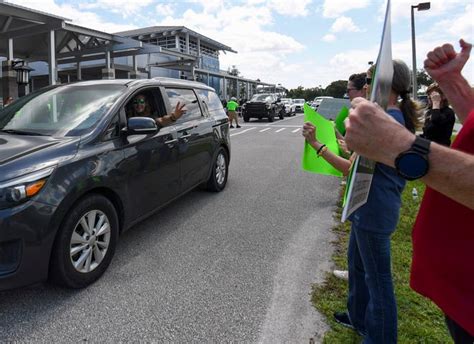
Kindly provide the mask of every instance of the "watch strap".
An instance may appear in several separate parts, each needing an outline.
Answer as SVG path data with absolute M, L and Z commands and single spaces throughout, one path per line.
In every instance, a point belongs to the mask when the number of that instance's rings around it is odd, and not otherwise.
M 431 141 L 423 138 L 419 136 L 416 136 L 414 143 L 412 145 L 411 150 L 415 151 L 416 152 L 425 156 L 430 152 L 430 147 Z

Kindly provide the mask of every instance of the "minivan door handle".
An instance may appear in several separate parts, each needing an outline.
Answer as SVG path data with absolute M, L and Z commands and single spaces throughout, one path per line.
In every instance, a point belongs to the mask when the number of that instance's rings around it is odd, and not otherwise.
M 170 139 L 172 140 L 168 140 L 164 142 L 164 143 L 170 147 L 170 148 L 174 146 L 174 143 L 178 142 L 178 139 Z

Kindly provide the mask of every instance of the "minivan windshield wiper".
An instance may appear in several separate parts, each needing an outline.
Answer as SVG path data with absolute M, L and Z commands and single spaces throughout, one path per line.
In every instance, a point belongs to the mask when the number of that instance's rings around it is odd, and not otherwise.
M 10 134 L 22 135 L 35 136 L 50 136 L 48 135 L 35 132 L 26 131 L 13 129 L 0 129 L 0 132 L 4 132 Z

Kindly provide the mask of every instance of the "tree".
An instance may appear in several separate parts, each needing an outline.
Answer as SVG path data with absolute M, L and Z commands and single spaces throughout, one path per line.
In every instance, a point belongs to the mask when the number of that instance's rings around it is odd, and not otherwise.
M 232 67 L 229 67 L 227 71 L 229 75 L 235 76 L 239 76 L 240 75 L 240 71 L 238 69 L 235 65 L 232 65 Z
M 421 70 L 417 70 L 417 85 L 419 90 L 422 85 L 427 87 L 434 82 L 432 78 L 428 75 L 424 69 L 419 69 Z
M 346 94 L 347 86 L 347 80 L 339 80 L 333 82 L 327 86 L 324 93 L 328 96 L 331 96 L 335 98 L 341 98 Z

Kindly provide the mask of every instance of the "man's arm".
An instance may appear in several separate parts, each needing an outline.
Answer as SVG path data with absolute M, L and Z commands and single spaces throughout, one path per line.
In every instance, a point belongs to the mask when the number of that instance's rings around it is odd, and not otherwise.
M 409 149 L 414 141 L 415 136 L 383 111 L 378 105 L 361 98 L 353 100 L 353 107 L 346 122 L 346 133 L 345 137 L 348 147 L 361 155 L 393 167 L 396 158 L 400 153 Z M 428 174 L 421 179 L 427 185 L 450 198 L 474 210 L 474 156 L 442 146 L 432 142 L 429 155 L 429 162 L 430 166 Z
M 454 109 L 462 124 L 464 123 L 469 113 L 474 107 L 474 91 L 470 86 L 466 79 L 461 75 L 461 71 L 469 58 L 472 45 L 460 39 L 461 52 L 456 53 L 452 45 L 448 44 L 436 48 L 432 51 L 428 53 L 427 58 L 424 62 L 425 69 L 432 78 L 437 81 L 441 89 Z

